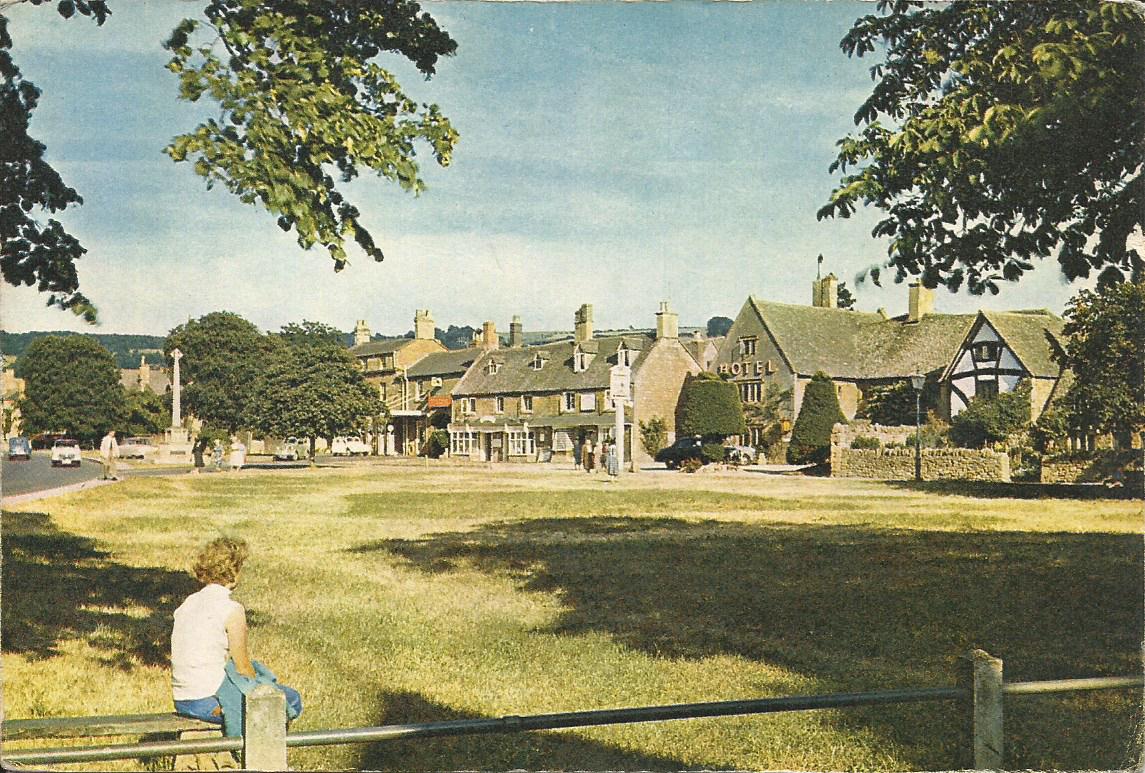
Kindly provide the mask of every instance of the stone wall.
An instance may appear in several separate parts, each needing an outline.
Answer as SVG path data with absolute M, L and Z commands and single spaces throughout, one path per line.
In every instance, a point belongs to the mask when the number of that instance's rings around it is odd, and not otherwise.
M 965 480 L 999 482 L 1011 481 L 1009 458 L 1007 454 L 990 450 L 957 449 L 923 449 L 921 456 L 921 472 L 923 480 Z M 915 475 L 915 452 L 913 448 L 880 449 L 876 450 L 852 449 L 833 445 L 831 453 L 831 476 L 838 477 L 867 478 L 885 480 L 912 480 Z
M 857 437 L 877 438 L 883 446 L 895 443 L 902 445 L 906 443 L 907 438 L 914 434 L 915 428 L 911 426 L 887 426 L 875 424 L 868 420 L 853 420 L 848 424 L 835 424 L 832 430 L 831 445 L 849 449 L 853 440 Z
M 1056 459 L 1048 457 L 1042 460 L 1040 482 L 1045 483 L 1093 483 L 1111 480 L 1120 481 L 1134 477 L 1130 470 L 1141 457 L 1142 452 L 1138 450 L 1098 452 L 1090 455 L 1076 455 L 1063 457 Z

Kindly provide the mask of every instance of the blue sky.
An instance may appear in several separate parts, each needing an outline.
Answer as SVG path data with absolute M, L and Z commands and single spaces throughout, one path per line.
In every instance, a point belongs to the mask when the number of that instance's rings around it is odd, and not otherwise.
M 307 318 L 349 329 L 362 318 L 378 333 L 410 330 L 415 308 L 430 308 L 439 326 L 494 320 L 502 331 L 520 313 L 527 329 L 571 328 L 574 308 L 592 302 L 598 327 L 651 326 L 660 300 L 670 300 L 685 325 L 703 325 L 711 315 L 735 316 L 749 293 L 780 302 L 809 303 L 817 256 L 853 289 L 855 274 L 885 257 L 885 243 L 869 236 L 879 213 L 870 210 L 848 220 L 816 222 L 815 212 L 826 200 L 836 178 L 828 172 L 836 140 L 853 128 L 852 115 L 870 89 L 869 60 L 848 60 L 837 44 L 856 17 L 874 10 L 870 3 L 781 0 L 746 3 L 517 3 L 431 2 L 424 5 L 459 43 L 457 55 L 439 62 L 437 75 L 427 82 L 396 56 L 384 60 L 413 98 L 437 103 L 462 135 L 451 168 L 439 169 L 423 147 L 421 168 L 430 189 L 417 199 L 378 177 L 363 176 L 349 190 L 387 259 L 379 265 L 361 255 L 337 275 L 323 251 L 304 252 L 263 210 L 246 206 L 222 190 L 209 191 L 187 164 L 174 164 L 161 151 L 170 139 L 210 114 L 210 106 L 181 103 L 160 42 L 181 18 L 200 10 L 197 2 L 122 0 L 103 28 L 79 17 L 63 21 L 50 5 L 9 8 L 16 64 L 44 93 L 31 127 L 53 165 L 86 201 L 60 218 L 90 251 L 79 264 L 82 288 L 101 308 L 100 332 L 163 334 L 184 320 L 220 309 L 237 312 L 266 330 Z M 1077 287 L 1062 284 L 1053 262 L 995 297 L 937 292 L 938 311 L 1046 307 L 1060 313 Z M 44 308 L 44 296 L 4 284 L 0 322 L 5 330 L 58 329 L 93 330 L 68 314 Z M 906 287 L 891 283 L 857 286 L 859 309 L 905 311 Z

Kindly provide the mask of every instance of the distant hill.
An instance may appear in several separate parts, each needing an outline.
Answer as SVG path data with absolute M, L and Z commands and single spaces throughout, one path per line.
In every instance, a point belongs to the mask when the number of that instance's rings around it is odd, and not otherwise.
M 10 333 L 0 330 L 0 350 L 6 359 L 19 357 L 35 339 L 47 336 L 66 336 L 79 335 L 94 339 L 108 350 L 115 356 L 118 368 L 133 368 L 138 367 L 141 355 L 150 365 L 159 365 L 163 363 L 162 349 L 166 336 L 119 334 L 78 333 L 68 331 L 36 331 L 21 333 Z

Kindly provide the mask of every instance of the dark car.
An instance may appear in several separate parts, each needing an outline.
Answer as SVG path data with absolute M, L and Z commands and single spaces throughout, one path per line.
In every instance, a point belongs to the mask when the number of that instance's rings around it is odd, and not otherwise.
M 664 463 L 668 469 L 676 469 L 684 461 L 690 459 L 697 459 L 706 464 L 702 451 L 703 443 L 700 437 L 687 437 L 678 439 L 671 445 L 659 451 L 654 457 L 656 461 Z
M 20 436 L 9 438 L 8 443 L 8 460 L 29 460 L 31 453 L 31 444 L 28 438 Z

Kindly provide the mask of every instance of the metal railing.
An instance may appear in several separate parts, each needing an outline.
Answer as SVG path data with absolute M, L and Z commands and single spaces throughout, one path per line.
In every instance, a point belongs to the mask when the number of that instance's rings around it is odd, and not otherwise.
M 520 732 L 647 722 L 940 701 L 962 701 L 970 710 L 972 750 L 968 748 L 967 761 L 976 769 L 997 768 L 1002 766 L 1002 695 L 1056 694 L 1083 691 L 1145 688 L 1144 676 L 1133 676 L 1003 683 L 1001 661 L 977 649 L 964 658 L 958 686 L 666 705 L 372 727 L 335 729 L 284 733 L 282 694 L 273 689 L 247 698 L 246 731 L 243 738 L 179 740 L 82 747 L 4 751 L 3 762 L 24 765 L 59 764 L 231 751 L 242 752 L 245 770 L 274 770 L 286 767 L 286 748 L 380 742 L 389 740 Z

